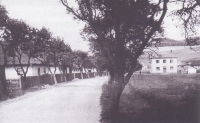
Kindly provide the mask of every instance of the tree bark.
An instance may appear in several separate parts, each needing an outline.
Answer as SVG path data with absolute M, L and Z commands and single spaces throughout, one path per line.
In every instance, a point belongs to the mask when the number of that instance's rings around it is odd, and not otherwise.
M 54 84 L 57 84 L 57 80 L 56 79 L 55 73 L 53 74 Z
M 83 79 L 83 73 L 81 71 L 81 79 Z
M 28 84 L 27 82 L 26 75 L 25 73 L 24 76 L 22 78 L 24 82 L 24 89 L 27 89 L 28 87 L 27 83 Z
M 67 74 L 66 70 L 64 70 L 63 73 L 63 77 L 65 82 L 67 82 L 66 74 Z
M 122 92 L 123 91 L 125 86 L 124 81 L 124 75 L 117 73 L 112 74 L 112 72 L 110 78 L 108 85 L 108 89 L 109 105 L 109 110 L 110 114 L 109 114 L 112 121 L 114 122 L 117 118 L 119 114 L 119 109 L 120 99 Z

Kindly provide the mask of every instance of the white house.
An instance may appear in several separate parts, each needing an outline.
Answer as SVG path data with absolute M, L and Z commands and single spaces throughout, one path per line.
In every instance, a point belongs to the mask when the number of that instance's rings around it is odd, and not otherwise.
M 93 72 L 97 72 L 96 68 L 84 68 L 83 71 L 83 73 Z M 80 73 L 80 69 L 76 68 L 75 67 L 72 71 L 72 73 Z
M 39 76 L 45 74 L 51 74 L 50 71 L 51 70 L 53 73 L 55 68 L 54 67 L 50 67 L 50 69 L 49 71 L 49 68 L 45 67 L 45 65 L 39 64 L 31 64 L 28 69 L 27 76 L 26 74 L 27 78 L 29 76 Z M 22 73 L 21 68 L 19 65 L 8 65 L 6 66 L 5 67 L 5 75 L 7 80 L 14 79 L 20 79 L 21 75 L 17 73 Z M 61 74 L 61 73 L 58 67 L 56 67 L 56 71 L 55 74 Z M 24 71 L 27 67 L 28 66 L 24 64 L 23 67 L 24 65 Z M 67 70 L 67 73 L 69 73 L 69 67 Z
M 151 73 L 177 73 L 177 57 L 160 57 L 156 58 L 152 58 L 151 61 Z
M 197 69 L 193 67 L 189 66 L 188 67 L 188 74 L 193 74 L 197 73 Z

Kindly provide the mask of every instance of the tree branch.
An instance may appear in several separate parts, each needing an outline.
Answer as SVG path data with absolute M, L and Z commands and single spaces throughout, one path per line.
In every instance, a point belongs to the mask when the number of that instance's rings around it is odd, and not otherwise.
M 161 16 L 159 20 L 154 26 L 154 28 L 153 26 L 151 30 L 147 35 L 147 36 L 144 40 L 136 53 L 136 54 L 131 61 L 131 68 L 130 68 L 128 73 L 125 77 L 125 81 L 124 84 L 126 85 L 128 82 L 133 73 L 137 63 L 137 60 L 142 53 L 146 46 L 149 40 L 155 32 L 156 31 L 157 31 L 162 23 L 165 16 L 167 12 L 167 2 L 168 4 L 169 0 L 164 0 L 163 7 L 163 11 Z
M 86 20 L 86 19 L 80 16 L 79 13 L 75 12 L 75 10 L 71 7 L 68 6 L 67 0 L 61 0 L 61 3 L 65 6 L 67 11 L 73 13 L 74 16 L 81 20 Z

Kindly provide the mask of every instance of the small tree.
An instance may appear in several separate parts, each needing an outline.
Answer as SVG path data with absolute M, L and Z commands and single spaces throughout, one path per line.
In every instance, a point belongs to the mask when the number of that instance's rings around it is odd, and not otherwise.
M 45 44 L 41 38 L 37 29 L 29 27 L 27 24 L 22 21 L 17 20 L 13 19 L 11 19 L 7 21 L 6 26 L 6 30 L 3 37 L 6 42 L 6 49 L 8 50 L 8 54 L 11 58 L 12 56 L 12 63 L 15 67 L 15 70 L 18 72 L 17 64 L 19 64 L 22 74 L 23 79 L 25 82 L 26 84 L 26 77 L 29 67 L 30 67 L 31 59 L 36 58 L 37 58 L 40 52 L 42 52 L 43 48 Z M 25 83 L 25 87 L 26 89 L 26 85 Z
M 10 19 L 7 23 L 6 25 L 6 29 L 4 37 L 5 41 L 6 40 L 8 52 L 9 52 L 9 56 L 12 56 L 13 58 L 12 62 L 15 66 L 16 71 L 17 71 L 16 64 L 18 64 L 19 64 L 21 69 L 23 73 L 23 78 L 26 83 L 26 75 L 28 71 L 28 69 L 30 65 L 30 60 L 32 56 L 27 56 L 28 50 L 29 45 L 31 45 L 29 41 L 30 35 L 29 36 L 30 27 L 25 23 L 21 21 L 15 20 Z M 27 66 L 25 67 L 22 62 L 25 58 L 27 61 Z M 17 60 L 17 63 L 16 62 Z
M 69 45 L 63 44 L 63 45 L 62 49 L 64 50 L 60 51 L 60 53 L 58 55 L 58 59 L 57 57 L 58 61 L 59 69 L 63 76 L 65 81 L 67 81 L 66 76 L 67 70 L 69 67 L 70 69 L 73 63 L 72 59 L 73 60 L 72 54 L 71 56 L 72 52 L 71 47 Z
M 56 85 L 57 81 L 55 75 L 56 72 L 58 67 L 60 68 L 61 63 L 63 59 L 63 57 L 66 53 L 71 51 L 71 47 L 70 49 L 69 45 L 66 45 L 63 40 L 62 41 L 59 37 L 57 38 L 52 38 L 49 40 L 48 41 L 43 53 L 41 53 L 42 58 L 39 59 L 46 65 L 50 72 L 54 80 L 54 81 Z M 51 67 L 55 68 L 52 71 Z
M 82 51 L 74 51 L 75 56 L 74 57 L 74 63 L 75 67 L 79 67 L 77 68 L 79 69 L 81 74 L 81 78 L 83 79 L 83 72 L 85 60 L 86 60 L 88 56 L 86 52 Z

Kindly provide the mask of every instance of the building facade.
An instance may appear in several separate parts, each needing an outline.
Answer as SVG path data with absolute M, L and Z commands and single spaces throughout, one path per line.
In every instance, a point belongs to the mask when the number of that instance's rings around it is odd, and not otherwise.
M 156 58 L 152 58 L 151 61 L 151 73 L 177 73 L 177 57 L 160 57 Z
M 26 77 L 27 75 L 27 77 L 32 76 L 39 76 L 45 74 L 51 74 L 50 69 L 54 74 L 55 67 L 51 67 L 49 68 L 44 65 L 40 64 L 33 64 L 29 66 L 27 73 Z M 19 65 L 15 65 L 15 68 L 14 65 L 8 65 L 6 66 L 5 67 L 5 73 L 6 79 L 20 79 L 21 77 L 16 70 L 19 69 L 20 71 L 21 67 Z M 56 74 L 61 74 L 61 73 L 58 67 L 56 67 L 55 75 Z M 27 67 L 27 65 L 23 65 L 24 71 Z M 69 69 L 68 67 L 66 72 L 69 73 Z M 22 74 L 22 71 L 21 72 Z

